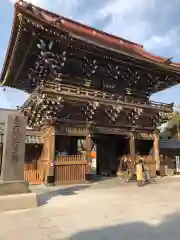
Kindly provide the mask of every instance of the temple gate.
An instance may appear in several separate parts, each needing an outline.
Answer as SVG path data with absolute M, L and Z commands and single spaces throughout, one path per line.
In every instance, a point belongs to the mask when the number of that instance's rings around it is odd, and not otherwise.
M 180 82 L 180 68 L 178 64 L 174 64 L 168 59 L 153 56 L 145 51 L 142 45 L 108 34 L 49 12 L 24 1 L 19 1 L 15 6 L 15 15 L 11 38 L 1 77 L 2 84 L 26 91 L 30 94 L 29 98 L 19 110 L 27 117 L 29 126 L 41 132 L 44 139 L 43 157 L 40 161 L 39 166 L 45 166 L 47 183 L 67 181 L 73 182 L 73 178 L 67 178 L 65 167 L 59 167 L 64 170 L 59 175 L 65 174 L 63 180 L 58 174 L 56 169 L 65 159 L 73 165 L 73 161 L 82 168 L 82 174 L 78 173 L 79 179 L 84 181 L 84 175 L 90 174 L 91 150 L 94 141 L 97 145 L 97 174 L 103 171 L 116 172 L 117 158 L 127 153 L 134 162 L 138 153 L 148 156 L 153 146 L 154 150 L 151 154 L 151 163 L 158 166 L 159 162 L 158 135 L 157 127 L 169 119 L 174 105 L 150 101 L 150 95 Z M 79 154 L 77 144 L 79 137 L 85 141 L 84 152 Z M 87 165 L 84 171 L 84 158 Z M 78 181 L 78 177 L 74 175 L 74 180 Z M 75 169 L 76 173 L 81 170 Z

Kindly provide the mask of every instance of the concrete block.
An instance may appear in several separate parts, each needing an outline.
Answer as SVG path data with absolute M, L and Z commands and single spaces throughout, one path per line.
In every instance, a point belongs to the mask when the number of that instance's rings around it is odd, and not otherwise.
M 7 211 L 19 210 L 26 209 L 36 208 L 37 206 L 37 195 L 34 193 L 29 193 L 25 194 L 18 194 L 8 195 L 0 196 L 0 212 Z
M 29 185 L 28 181 L 22 180 L 24 181 L 0 181 L 0 196 L 5 195 L 17 194 L 21 194 L 30 192 L 29 187 Z

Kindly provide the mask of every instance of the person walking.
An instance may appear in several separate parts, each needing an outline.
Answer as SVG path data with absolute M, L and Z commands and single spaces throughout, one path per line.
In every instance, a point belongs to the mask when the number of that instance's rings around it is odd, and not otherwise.
M 143 162 L 142 158 L 140 158 L 137 163 L 136 166 L 136 170 L 137 184 L 138 188 L 139 187 L 144 185 L 143 170 L 144 166 L 143 168 Z
M 127 157 L 125 156 L 121 158 L 120 165 L 120 170 L 122 174 L 122 179 L 126 180 L 128 166 L 127 163 Z
M 130 182 L 132 179 L 132 163 L 131 159 L 127 159 L 127 165 L 126 178 L 126 182 Z

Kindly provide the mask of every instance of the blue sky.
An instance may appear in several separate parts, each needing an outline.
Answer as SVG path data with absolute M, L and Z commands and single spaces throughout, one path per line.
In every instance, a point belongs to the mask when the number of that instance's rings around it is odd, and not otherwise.
M 103 30 L 139 43 L 143 44 L 145 48 L 155 54 L 167 57 L 173 57 L 175 61 L 180 61 L 180 43 L 179 39 L 180 33 L 180 18 L 179 14 L 180 4 L 180 0 L 97 0 L 31 0 L 32 3 L 57 13 Z M 1 0 L 0 17 L 0 30 L 1 34 L 0 41 L 0 72 L 3 64 L 12 25 L 13 13 L 13 4 L 16 0 Z M 7 108 L 14 108 L 22 104 L 27 99 L 27 94 L 16 90 L 7 88 L 5 92 L 3 88 L 0 88 L 0 107 Z M 161 92 L 160 92 L 151 97 L 154 101 L 169 102 L 175 102 L 176 104 L 180 104 L 180 100 L 179 96 L 180 92 L 180 85 Z

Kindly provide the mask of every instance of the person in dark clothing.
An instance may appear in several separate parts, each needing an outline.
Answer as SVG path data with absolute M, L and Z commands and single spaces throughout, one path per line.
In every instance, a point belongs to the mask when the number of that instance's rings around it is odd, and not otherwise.
M 144 181 L 143 179 L 144 183 L 148 183 L 148 181 L 147 170 L 145 168 L 144 159 L 142 156 L 139 161 L 140 165 L 141 163 L 143 176 Z
M 126 156 L 122 157 L 122 158 L 120 162 L 120 170 L 122 173 L 122 178 L 125 179 L 128 167 L 127 161 L 127 157 Z
M 127 171 L 126 178 L 126 182 L 130 182 L 132 180 L 133 174 L 133 163 L 130 158 L 127 160 Z
M 142 166 L 142 170 L 144 173 L 145 169 L 144 164 L 144 159 L 141 157 L 139 161 L 139 164 L 143 165 Z
M 131 164 L 132 165 L 130 160 L 125 156 L 125 157 L 121 159 L 120 168 L 120 169 L 122 173 L 122 178 L 127 182 L 129 182 L 132 178 L 132 168 Z

